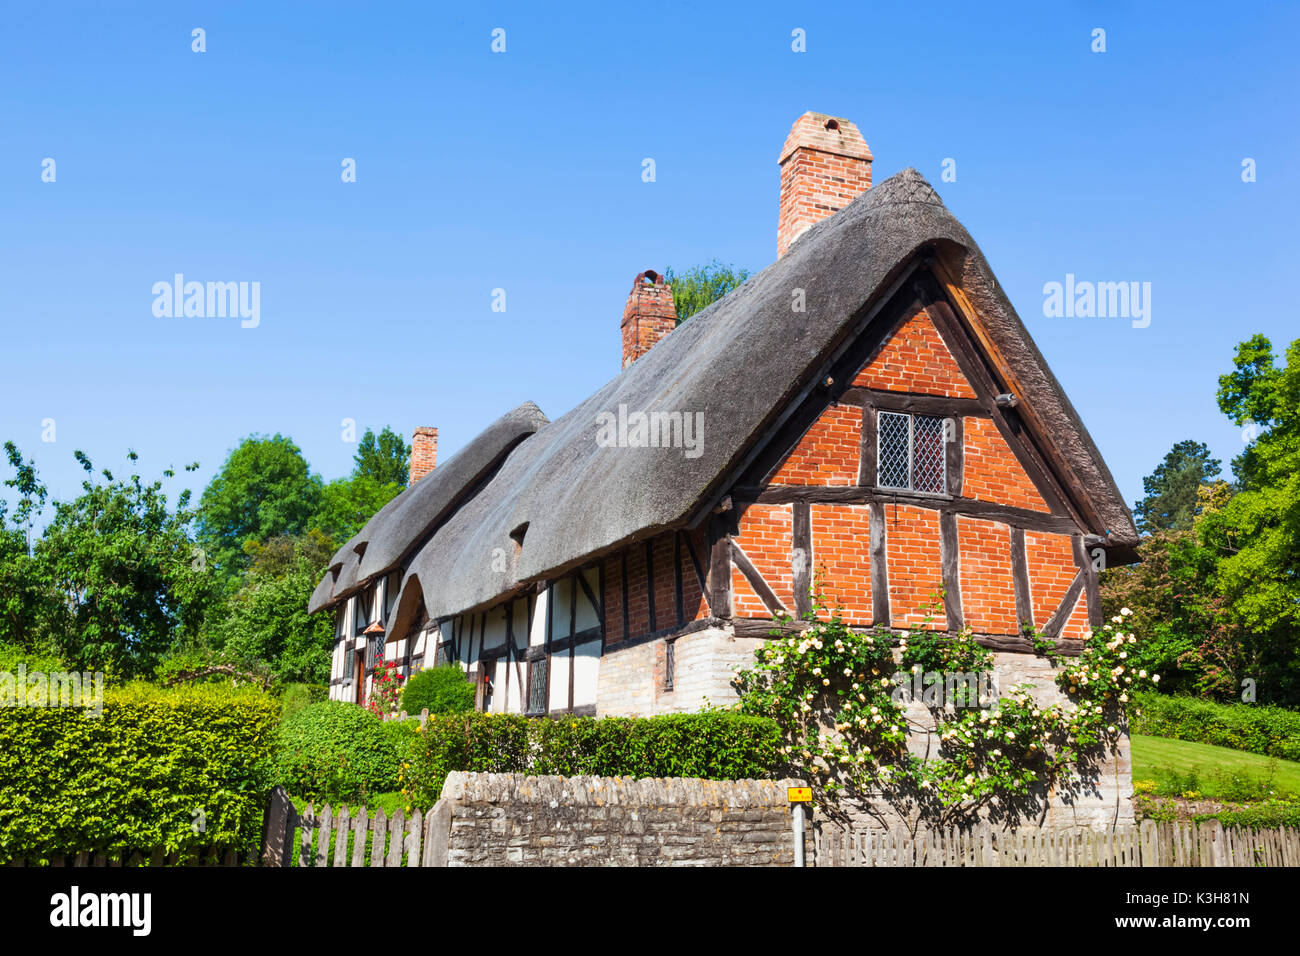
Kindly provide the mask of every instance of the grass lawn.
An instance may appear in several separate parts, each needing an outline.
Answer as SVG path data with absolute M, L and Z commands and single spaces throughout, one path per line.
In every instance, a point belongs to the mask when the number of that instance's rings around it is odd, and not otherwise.
M 1212 745 L 1144 735 L 1132 735 L 1132 777 L 1134 781 L 1155 780 L 1158 792 L 1167 796 L 1181 795 L 1184 791 L 1197 791 L 1203 798 L 1242 801 L 1266 799 L 1270 770 L 1272 774 L 1271 788 L 1280 796 L 1287 793 L 1300 795 L 1300 762 L 1282 760 Z

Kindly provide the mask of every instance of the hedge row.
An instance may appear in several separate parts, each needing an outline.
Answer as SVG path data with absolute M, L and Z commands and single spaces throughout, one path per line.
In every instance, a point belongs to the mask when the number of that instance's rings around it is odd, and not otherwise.
M 1149 692 L 1136 695 L 1130 708 L 1132 733 L 1150 735 L 1215 745 L 1290 760 L 1300 760 L 1300 712 L 1269 706 L 1249 704 L 1220 704 L 1196 698 L 1164 695 Z
M 778 727 L 771 720 L 723 711 L 638 718 L 532 718 L 502 714 L 468 714 L 431 717 L 417 737 L 403 773 L 404 790 L 421 806 L 430 806 L 439 796 L 447 774 L 453 771 L 528 773 L 532 775 L 656 777 L 693 777 L 722 780 L 770 777 L 780 765 Z
M 159 847 L 169 853 L 211 846 L 254 854 L 257 849 L 270 783 L 267 771 L 280 711 L 275 698 L 254 689 L 206 685 L 163 689 L 143 683 L 105 690 L 102 715 L 72 707 L 0 707 L 0 862 L 23 857 L 30 863 L 48 860 L 52 854 L 148 852 Z
M 1269 803 L 1238 810 L 1221 811 L 1215 814 L 1201 814 L 1194 817 L 1196 823 L 1211 819 L 1217 820 L 1225 827 L 1247 827 L 1257 829 L 1264 829 L 1276 827 L 1300 828 L 1300 803 Z

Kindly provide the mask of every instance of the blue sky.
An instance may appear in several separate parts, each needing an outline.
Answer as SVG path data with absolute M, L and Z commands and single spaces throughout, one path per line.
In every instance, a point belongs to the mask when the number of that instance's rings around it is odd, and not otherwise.
M 403 431 L 436 424 L 444 459 L 504 411 L 529 398 L 557 418 L 617 372 L 622 304 L 637 272 L 718 259 L 759 270 L 775 258 L 779 148 L 796 117 L 810 109 L 853 119 L 873 149 L 875 181 L 915 165 L 972 233 L 1088 427 L 1130 502 L 1172 442 L 1205 440 L 1226 462 L 1242 448 L 1240 433 L 1217 412 L 1213 393 L 1238 341 L 1262 331 L 1280 348 L 1299 335 L 1295 224 L 1300 217 L 1296 3 L 1242 5 L 874 3 L 804 10 L 788 3 L 717 5 L 362 4 L 4 3 L 0 43 L 0 273 L 4 327 L 0 433 L 34 457 L 57 498 L 74 495 L 81 477 L 72 449 L 119 469 L 131 447 L 147 476 L 197 459 L 197 493 L 244 434 L 288 433 L 326 479 L 347 473 L 355 446 L 342 441 L 342 420 Z M 242 330 L 237 319 L 155 318 L 151 287 L 178 272 L 197 280 L 261 282 L 261 325 Z M 1042 286 L 1069 273 L 1088 280 L 1151 282 L 1151 326 L 1135 330 L 1127 319 L 1044 318 Z M 340 182 L 343 158 L 356 159 L 357 183 Z M 492 29 L 506 29 L 506 53 L 490 51 Z M 491 311 L 492 289 L 506 289 L 507 312 Z M 1242 183 L 1241 161 L 1255 159 L 1258 181 Z M 206 30 L 206 53 L 191 52 L 194 27 Z M 806 30 L 807 53 L 791 51 L 793 29 Z M 957 181 L 940 182 L 944 158 L 956 160 Z M 43 158 L 56 160 L 56 182 L 41 182 Z M 644 157 L 656 159 L 656 182 L 641 181 Z M 1106 53 L 1091 52 L 1096 27 L 1106 29 Z M 55 443 L 42 443 L 42 420 L 55 420 Z

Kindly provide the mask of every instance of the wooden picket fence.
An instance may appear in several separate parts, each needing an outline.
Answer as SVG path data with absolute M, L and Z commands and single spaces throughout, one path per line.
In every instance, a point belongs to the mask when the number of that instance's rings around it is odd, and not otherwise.
M 432 817 L 417 809 L 408 820 L 400 809 L 389 818 L 381 808 L 372 817 L 364 807 L 355 811 L 346 806 L 334 808 L 327 804 L 319 810 L 310 804 L 304 813 L 297 811 L 282 790 L 276 788 L 267 816 L 266 836 L 262 858 L 264 865 L 311 867 L 370 867 L 433 866 Z
M 1139 826 L 1103 831 L 1003 830 L 986 825 L 969 829 L 923 830 L 914 835 L 902 829 L 887 831 L 848 831 L 825 825 L 815 835 L 815 866 L 928 867 L 1025 866 L 1114 867 L 1274 867 L 1300 866 L 1300 830 L 1289 828 L 1255 829 L 1223 826 L 1216 820 L 1198 824 L 1146 821 Z

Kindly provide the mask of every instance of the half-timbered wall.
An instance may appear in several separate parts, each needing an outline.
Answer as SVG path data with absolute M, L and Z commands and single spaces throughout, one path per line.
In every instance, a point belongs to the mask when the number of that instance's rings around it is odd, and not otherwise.
M 809 587 L 853 625 L 952 630 L 965 626 L 979 635 L 1016 638 L 1029 625 L 1058 639 L 1079 640 L 1099 613 L 1089 609 L 1088 593 L 1096 578 L 1085 552 L 1081 530 L 1036 463 L 1034 450 L 1014 414 L 1005 410 L 985 364 L 950 307 L 918 283 L 917 297 L 841 388 L 824 390 L 806 424 L 755 482 L 737 487 L 729 537 L 730 598 L 736 618 L 763 618 L 806 611 Z M 907 436 L 900 464 L 898 434 Z M 942 450 L 935 437 L 942 424 Z

